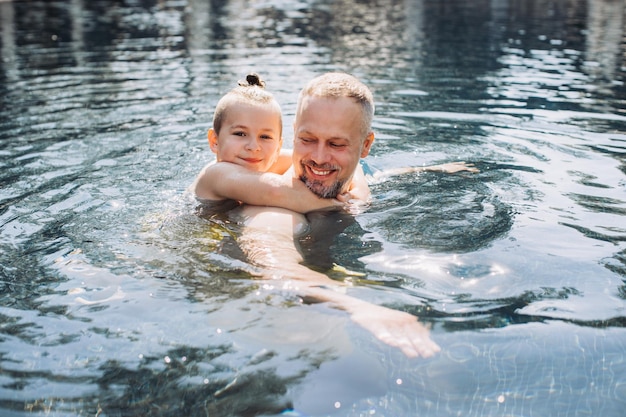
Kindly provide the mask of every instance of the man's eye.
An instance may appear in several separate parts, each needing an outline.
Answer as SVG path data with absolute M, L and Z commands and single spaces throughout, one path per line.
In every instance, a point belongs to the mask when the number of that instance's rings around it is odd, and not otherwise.
M 334 148 L 343 148 L 347 146 L 345 144 L 335 143 L 331 143 L 330 146 Z

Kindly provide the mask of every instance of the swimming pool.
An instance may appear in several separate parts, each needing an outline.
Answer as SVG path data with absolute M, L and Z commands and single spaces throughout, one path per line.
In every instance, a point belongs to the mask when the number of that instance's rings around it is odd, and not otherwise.
M 102 1 L 62 0 L 58 1 L 0 1 L 0 184 L 0 407 L 2 415 L 109 416 L 293 416 L 622 416 L 626 401 L 626 174 L 625 3 L 618 1 L 366 1 Z M 332 69 L 353 72 L 372 88 L 378 105 L 374 125 L 378 137 L 366 164 L 377 169 L 464 160 L 480 167 L 480 174 L 409 174 L 372 185 L 375 201 L 332 244 L 335 263 L 364 275 L 352 291 L 356 297 L 413 313 L 432 327 L 432 337 L 443 349 L 434 359 L 410 359 L 376 340 L 341 313 L 322 304 L 304 306 L 255 276 L 253 267 L 216 249 L 236 225 L 200 218 L 185 191 L 201 167 L 213 158 L 205 139 L 217 98 L 252 69 L 262 74 L 284 109 L 287 147 L 298 90 L 313 76 Z

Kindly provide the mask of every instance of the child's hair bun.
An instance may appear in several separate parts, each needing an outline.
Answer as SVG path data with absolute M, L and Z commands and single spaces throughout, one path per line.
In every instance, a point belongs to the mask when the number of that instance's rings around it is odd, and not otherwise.
M 251 73 L 246 76 L 246 80 L 244 81 L 239 81 L 239 85 L 243 87 L 250 87 L 257 86 L 263 88 L 265 87 L 265 82 L 261 79 L 259 75 L 255 73 Z

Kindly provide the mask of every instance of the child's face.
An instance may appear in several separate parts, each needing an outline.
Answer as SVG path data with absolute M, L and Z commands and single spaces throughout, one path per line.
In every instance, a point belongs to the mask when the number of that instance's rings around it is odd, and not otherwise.
M 231 162 L 255 171 L 267 172 L 277 159 L 282 144 L 280 115 L 272 108 L 247 104 L 233 104 L 228 110 L 218 135 L 210 128 L 208 136 L 211 149 L 216 154 L 218 162 Z

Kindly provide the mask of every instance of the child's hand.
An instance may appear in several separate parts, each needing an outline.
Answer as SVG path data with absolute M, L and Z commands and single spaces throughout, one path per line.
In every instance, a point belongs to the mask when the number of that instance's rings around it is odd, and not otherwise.
M 368 202 L 363 200 L 359 198 L 351 192 L 347 192 L 340 194 L 336 197 L 336 201 L 342 204 L 342 208 L 349 213 L 354 214 L 358 214 L 363 212 L 365 207 L 367 206 Z
M 364 201 L 350 191 L 337 195 L 336 200 L 344 204 L 366 204 L 366 201 Z
M 338 194 L 336 198 L 339 202 L 346 204 L 353 198 L 352 194 L 349 192 L 343 192 L 345 193 Z

